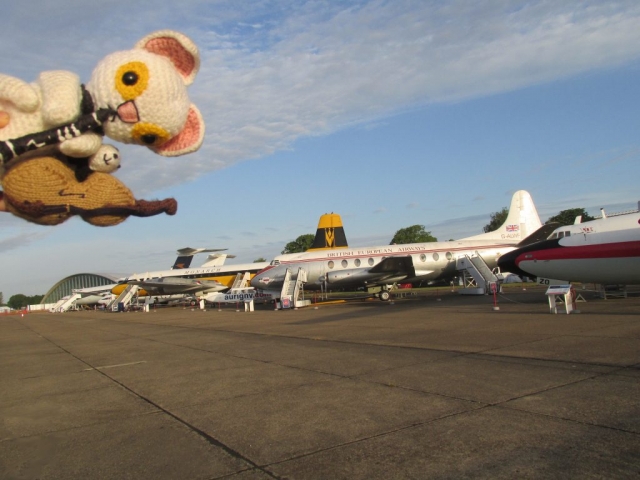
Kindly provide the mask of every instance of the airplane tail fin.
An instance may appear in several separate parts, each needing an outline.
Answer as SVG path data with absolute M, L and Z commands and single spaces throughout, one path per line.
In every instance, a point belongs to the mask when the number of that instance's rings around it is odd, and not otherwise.
M 513 195 L 508 215 L 504 223 L 494 231 L 467 238 L 463 240 L 494 239 L 504 241 L 512 241 L 517 244 L 540 228 L 542 225 L 532 198 L 528 191 L 520 190 Z
M 320 217 L 314 241 L 308 251 L 316 250 L 342 248 L 347 248 L 348 245 L 341 218 L 339 214 L 329 213 L 331 214 L 325 214 Z
M 193 259 L 193 255 L 179 255 L 176 259 L 171 269 L 185 269 L 189 267 Z

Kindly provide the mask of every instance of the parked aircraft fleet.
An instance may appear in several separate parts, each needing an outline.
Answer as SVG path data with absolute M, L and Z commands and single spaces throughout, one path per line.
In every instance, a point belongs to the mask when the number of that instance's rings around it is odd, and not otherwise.
M 390 290 L 398 283 L 432 282 L 450 279 L 459 275 L 466 262 L 478 263 L 490 273 L 499 270 L 525 276 L 545 278 L 564 283 L 575 282 L 609 284 L 640 284 L 640 211 L 608 217 L 603 211 L 602 218 L 587 222 L 577 221 L 569 226 L 542 225 L 530 194 L 521 189 L 513 195 L 506 221 L 495 231 L 453 241 L 366 247 L 349 247 L 340 216 L 334 213 L 321 215 L 312 247 L 307 252 L 278 255 L 269 263 L 225 264 L 226 259 L 235 256 L 221 253 L 225 249 L 180 249 L 172 269 L 129 275 L 108 290 L 99 287 L 78 290 L 76 305 L 114 302 L 128 289 L 135 288 L 138 297 L 153 296 L 155 302 L 167 302 L 192 298 L 201 302 L 251 301 L 281 298 L 285 277 L 294 281 L 300 271 L 305 290 L 360 289 L 388 301 Z M 194 254 L 213 252 L 200 267 L 190 267 Z

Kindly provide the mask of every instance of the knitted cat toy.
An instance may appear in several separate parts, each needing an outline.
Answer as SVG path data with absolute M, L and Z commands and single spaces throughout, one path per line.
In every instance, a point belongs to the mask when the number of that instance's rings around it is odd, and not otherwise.
M 133 49 L 112 53 L 99 62 L 85 87 L 76 74 L 66 71 L 47 71 L 40 74 L 36 82 L 29 84 L 19 79 L 0 74 L 0 180 L 2 188 L 0 199 L 11 213 L 35 223 L 46 225 L 56 225 L 76 214 L 95 226 L 117 225 L 130 215 L 148 216 L 160 213 L 175 214 L 177 207 L 176 200 L 149 201 L 137 200 L 126 186 L 109 173 L 120 167 L 120 154 L 116 148 L 102 142 L 104 136 L 123 143 L 143 145 L 162 156 L 176 156 L 190 153 L 200 149 L 204 136 L 204 124 L 200 112 L 189 100 L 186 87 L 191 84 L 198 71 L 200 59 L 197 47 L 190 39 L 177 32 L 165 30 L 150 34 L 138 42 Z

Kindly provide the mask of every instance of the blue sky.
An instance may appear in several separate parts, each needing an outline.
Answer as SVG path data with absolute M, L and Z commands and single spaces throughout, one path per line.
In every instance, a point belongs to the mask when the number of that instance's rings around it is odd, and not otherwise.
M 531 193 L 543 221 L 565 208 L 584 207 L 593 214 L 637 207 L 640 172 L 640 94 L 640 4 L 635 1 L 345 1 L 306 1 L 185 0 L 181 2 L 104 0 L 91 5 L 79 0 L 31 0 L 27 2 L 0 1 L 2 73 L 33 81 L 42 70 L 67 69 L 87 80 L 95 64 L 107 53 L 128 48 L 151 31 L 168 28 L 187 34 L 200 47 L 201 70 L 188 92 L 203 114 L 207 127 L 204 145 L 196 154 L 171 158 L 159 157 L 141 147 L 120 145 L 124 164 L 116 175 L 141 199 L 176 197 L 179 206 L 177 215 L 129 219 L 117 227 L 97 228 L 74 218 L 56 227 L 37 226 L 7 214 L 0 215 L 0 289 L 6 301 L 13 293 L 42 294 L 66 275 L 84 272 L 125 274 L 168 268 L 180 247 L 228 248 L 238 263 L 273 257 L 290 241 L 305 233 L 313 233 L 321 213 L 341 213 L 350 245 L 387 244 L 398 229 L 419 223 L 441 240 L 479 234 L 492 213 L 508 205 L 513 192 L 523 188 Z

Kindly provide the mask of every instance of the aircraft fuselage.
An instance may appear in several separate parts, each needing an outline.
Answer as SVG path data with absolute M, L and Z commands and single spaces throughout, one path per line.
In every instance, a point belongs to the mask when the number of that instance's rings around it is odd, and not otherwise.
M 272 290 L 281 288 L 287 268 L 295 275 L 298 268 L 303 268 L 307 274 L 306 290 L 320 290 L 326 288 L 350 288 L 364 286 L 386 285 L 401 282 L 431 281 L 457 276 L 456 262 L 458 258 L 479 253 L 491 269 L 497 266 L 497 260 L 501 255 L 514 249 L 515 245 L 511 243 L 494 242 L 489 244 L 485 241 L 462 241 L 433 242 L 421 244 L 393 245 L 312 252 L 279 256 L 269 267 L 257 273 L 251 283 L 253 287 Z M 387 265 L 391 257 L 395 257 L 402 265 L 391 265 L 385 268 L 375 268 L 384 260 Z
M 500 268 L 517 273 L 522 272 L 532 276 L 587 283 L 612 284 L 640 284 L 640 213 L 606 218 L 560 228 L 556 230 L 565 235 L 559 238 L 552 238 L 518 249 L 503 256 L 499 262 Z
M 250 263 L 248 264 L 234 264 L 218 266 L 166 270 L 134 274 L 123 279 L 112 289 L 112 293 L 118 295 L 128 286 L 129 282 L 141 282 L 154 279 L 159 280 L 158 285 L 140 288 L 138 296 L 189 293 L 197 291 L 208 291 L 216 288 L 207 288 L 207 282 L 217 282 L 230 288 L 238 273 L 250 272 L 252 276 L 267 264 L 263 263 Z M 197 282 L 202 283 L 202 288 L 198 288 Z

